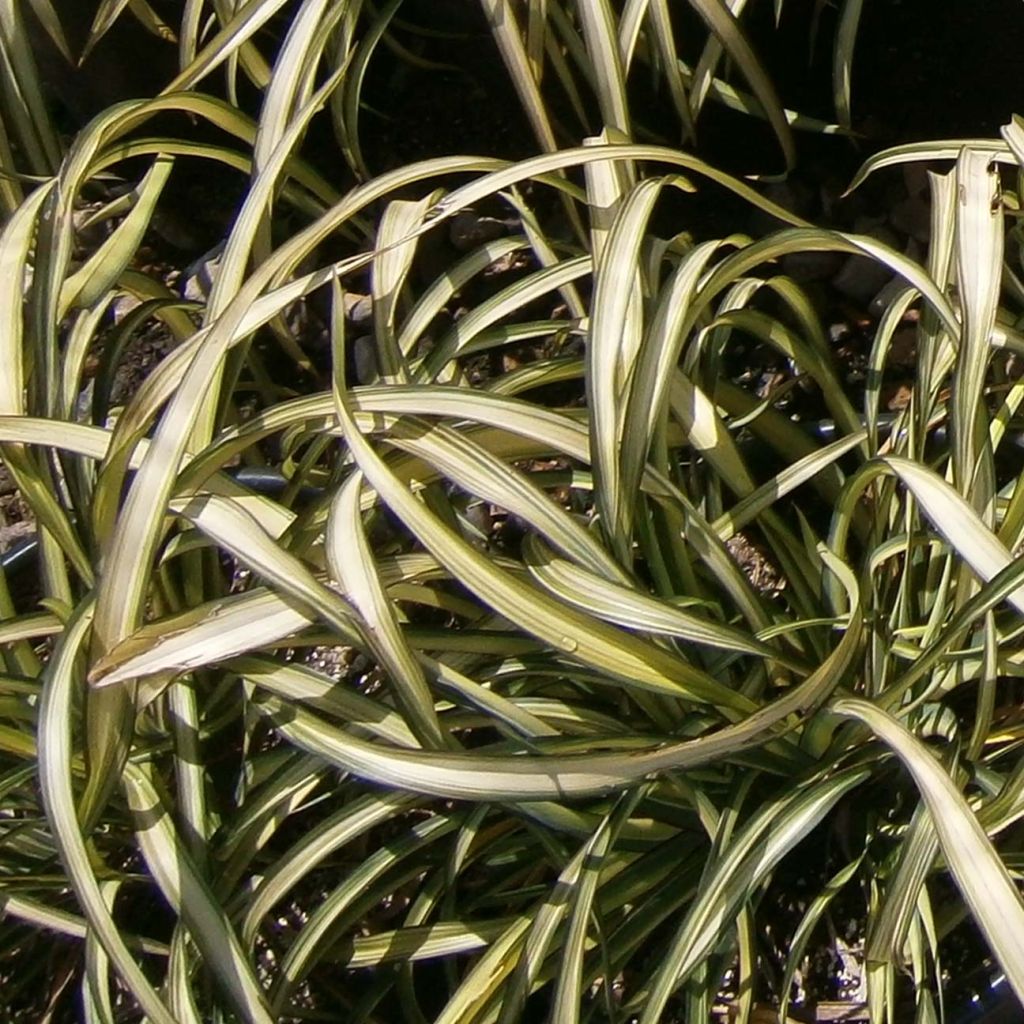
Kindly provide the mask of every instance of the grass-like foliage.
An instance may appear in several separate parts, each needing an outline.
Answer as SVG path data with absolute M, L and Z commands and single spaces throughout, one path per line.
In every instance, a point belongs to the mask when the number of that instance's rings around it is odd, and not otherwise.
M 910 146 L 874 157 L 859 177 L 930 159 L 931 245 L 921 263 L 872 238 L 812 226 L 686 151 L 634 139 L 618 80 L 635 51 L 662 69 L 671 57 L 664 2 L 613 4 L 484 3 L 543 144 L 530 160 L 443 156 L 373 176 L 357 154 L 360 75 L 399 4 L 186 3 L 181 75 L 161 97 L 115 105 L 57 149 L 12 145 L 0 253 L 0 457 L 37 521 L 38 591 L 30 608 L 0 572 L 0 973 L 10 1008 L 43 989 L 91 1022 L 435 1021 L 439 1024 L 706 1021 L 724 998 L 746 1022 L 759 1002 L 785 1013 L 793 981 L 839 900 L 858 923 L 872 1021 L 937 1020 L 951 975 L 942 956 L 971 917 L 994 967 L 1024 997 L 1024 908 L 1015 883 L 1024 779 L 1016 682 L 1022 663 L 1024 488 L 1019 470 L 1020 247 L 1014 212 L 1024 132 L 1013 122 L 998 141 Z M 186 299 L 137 264 L 166 183 L 183 157 L 242 169 L 250 180 L 206 297 Z M 892 274 L 860 394 L 849 394 L 812 296 L 783 271 L 786 257 L 811 251 L 863 255 Z M 605 129 L 576 147 L 544 135 L 541 54 L 570 85 L 582 33 Z M 734 382 L 737 346 L 754 341 L 777 351 L 825 429 L 807 432 L 779 404 Z M 676 193 L 731 194 L 778 219 L 776 232 L 692 240 Z M 309 123 L 326 108 L 358 182 L 341 190 L 302 156 Z M 917 378 L 904 410 L 883 416 L 880 387 L 894 335 L 914 323 Z M 474 211 L 493 209 L 517 226 L 438 265 L 434 241 Z M 114 402 L 117 366 L 137 333 L 158 329 L 168 350 L 136 389 Z M 202 90 L 214 70 L 262 89 L 258 121 Z M 741 70 L 744 42 L 724 4 L 694 3 Z M 732 555 L 736 542 L 752 544 L 785 585 L 756 588 Z M 163 133 L 167 113 L 187 114 L 204 141 Z M 83 204 L 109 233 L 83 249 Z M 743 71 L 766 111 L 771 91 L 752 64 Z M 96 204 L 114 174 L 134 188 Z M 842 20 L 848 60 L 859 3 Z M 6 47 L 19 12 L 2 3 Z M 692 120 L 700 102 L 672 92 Z

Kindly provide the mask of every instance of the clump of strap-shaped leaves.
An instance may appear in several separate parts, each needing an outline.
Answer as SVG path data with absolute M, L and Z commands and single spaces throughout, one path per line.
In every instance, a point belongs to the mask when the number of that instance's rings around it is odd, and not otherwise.
M 86 1020 L 316 1019 L 443 1021 L 705 1020 L 726 984 L 742 1020 L 758 1000 L 785 999 L 804 952 L 838 895 L 864 903 L 868 995 L 874 1020 L 893 1019 L 903 971 L 924 1020 L 942 999 L 942 938 L 970 914 L 1015 993 L 1024 994 L 1024 912 L 1009 871 L 1023 776 L 1011 678 L 1019 672 L 1024 490 L 1008 456 L 1023 390 L 1010 372 L 1020 295 L 1017 234 L 1005 231 L 998 165 L 1018 166 L 1024 137 L 1014 122 L 999 141 L 911 147 L 881 155 L 864 172 L 916 158 L 948 162 L 932 179 L 933 239 L 924 267 L 876 242 L 807 225 L 691 155 L 609 134 L 513 165 L 489 158 L 446 157 L 395 170 L 340 195 L 297 155 L 307 123 L 339 84 L 310 77 L 326 38 L 312 13 L 283 44 L 257 130 L 230 105 L 182 90 L 109 110 L 74 140 L 56 176 L 31 188 L 0 234 L 0 455 L 37 518 L 41 606 L 26 612 L 1 585 L 0 897 L 10 949 L 34 929 L 82 943 L 76 979 Z M 253 175 L 208 300 L 192 304 L 131 266 L 177 155 L 222 160 Z M 848 399 L 812 302 L 774 261 L 813 249 L 866 255 L 903 280 L 878 326 L 863 405 Z M 823 395 L 836 439 L 825 445 L 727 377 L 723 358 L 740 335 L 774 347 Z M 758 241 L 739 234 L 695 243 L 654 217 L 664 192 L 715 184 L 758 204 L 788 226 Z M 89 358 L 157 319 L 175 344 L 125 406 L 80 408 Z M 765 977 L 780 870 L 841 826 L 846 829 L 769 985 Z M 522 231 L 484 244 L 423 283 L 420 243 L 461 212 L 497 196 L 519 215 Z M 132 157 L 150 161 L 133 195 L 107 209 L 113 233 L 79 265 L 72 261 L 75 207 L 91 181 Z M 269 345 L 309 376 L 315 370 L 287 314 L 314 294 L 325 295 L 332 362 L 319 391 L 302 396 L 267 365 Z M 894 332 L 917 309 L 919 369 L 910 405 L 891 422 L 879 416 L 881 373 Z M 370 280 L 375 382 L 348 380 L 346 291 Z M 771 597 L 753 587 L 726 547 L 738 532 L 754 533 L 787 585 Z M 150 117 L 173 108 L 222 128 L 223 146 L 145 136 Z M 441 312 L 501 259 L 519 253 L 528 269 L 450 322 Z M 373 667 L 367 686 L 320 671 L 295 654 L 313 646 L 345 647 Z M 522 539 L 499 548 L 472 515 L 480 503 L 514 519 Z M 277 498 L 245 487 L 232 473 L 240 461 L 285 478 Z M 480 375 L 480 357 L 542 345 L 544 358 Z M 275 248 L 270 218 L 287 204 L 307 225 Z M 112 337 L 106 314 L 124 296 L 142 302 Z M 116 359 L 100 360 L 94 394 L 108 394 Z M 178 84 L 194 86 L 220 59 L 212 52 Z M 348 253 L 327 263 L 323 242 Z

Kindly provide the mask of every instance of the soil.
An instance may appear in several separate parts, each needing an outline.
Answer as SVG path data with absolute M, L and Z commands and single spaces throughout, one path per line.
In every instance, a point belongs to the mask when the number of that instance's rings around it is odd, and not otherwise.
M 8 470 L 0 463 L 0 555 L 9 550 L 14 544 L 28 536 L 34 535 L 35 527 L 32 511 L 22 498 Z

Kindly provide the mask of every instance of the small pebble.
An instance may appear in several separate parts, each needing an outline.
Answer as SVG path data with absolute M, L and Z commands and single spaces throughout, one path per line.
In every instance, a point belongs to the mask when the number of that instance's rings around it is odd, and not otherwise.
M 363 385 L 370 384 L 377 380 L 378 373 L 375 338 L 371 335 L 357 337 L 353 343 L 353 350 L 354 370 L 357 383 Z
M 886 285 L 892 276 L 890 270 L 883 264 L 871 257 L 859 255 L 851 255 L 844 262 L 840 270 L 832 280 L 833 287 L 846 297 L 862 305 L 867 305 Z
M 461 252 L 468 252 L 488 242 L 507 235 L 511 226 L 508 221 L 477 214 L 474 210 L 469 209 L 460 212 L 453 217 L 449 229 L 449 239 L 453 247 Z
M 120 324 L 131 312 L 142 304 L 141 300 L 135 296 L 130 294 L 121 294 L 111 303 L 111 310 L 115 324 Z
M 187 300 L 199 303 L 205 302 L 211 292 L 224 252 L 226 243 L 222 242 L 209 250 L 187 267 L 183 275 L 182 295 Z
M 345 319 L 356 325 L 364 325 L 369 323 L 373 316 L 373 303 L 370 295 L 346 292 L 343 299 Z
M 897 230 L 912 237 L 922 244 L 926 244 L 930 241 L 931 229 L 931 215 L 929 203 L 925 199 L 918 197 L 912 197 L 894 206 L 891 213 L 890 222 Z
M 786 254 L 781 261 L 784 273 L 798 282 L 806 282 L 826 280 L 837 274 L 843 261 L 843 254 L 834 252 L 803 251 Z
M 870 301 L 868 308 L 869 315 L 876 320 L 881 318 L 888 307 L 907 286 L 906 281 L 901 277 L 891 277 Z

